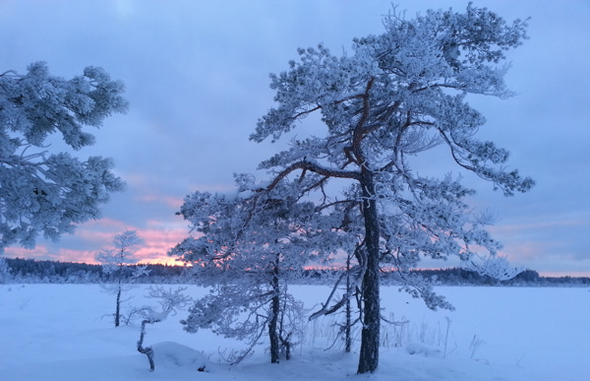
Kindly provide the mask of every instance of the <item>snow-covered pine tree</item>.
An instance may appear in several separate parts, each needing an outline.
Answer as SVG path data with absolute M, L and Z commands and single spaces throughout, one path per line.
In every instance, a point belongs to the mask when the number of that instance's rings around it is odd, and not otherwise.
M 11 270 L 6 260 L 3 256 L 0 256 L 0 284 L 8 283 L 12 277 L 11 272 Z
M 273 192 L 255 193 L 252 189 L 260 189 L 261 185 L 256 185 L 252 176 L 237 175 L 238 194 L 233 196 L 203 192 L 196 192 L 186 197 L 180 213 L 186 220 L 190 221 L 197 238 L 189 237 L 172 249 L 170 255 L 181 256 L 183 260 L 192 264 L 196 280 L 204 286 L 211 288 L 209 294 L 198 300 L 189 310 L 190 314 L 183 323 L 187 332 L 195 332 L 204 328 L 210 328 L 223 336 L 236 338 L 247 342 L 247 348 L 233 356 L 231 362 L 239 362 L 250 353 L 267 331 L 269 337 L 271 362 L 278 363 L 281 357 L 289 359 L 292 345 L 299 338 L 303 316 L 302 305 L 288 291 L 288 281 L 301 275 L 304 265 L 320 255 L 323 245 L 317 242 L 319 224 L 314 204 L 300 200 L 305 188 L 304 184 L 283 183 L 274 187 Z
M 334 178 L 348 180 L 350 185 L 342 202 L 354 202 L 363 228 L 363 249 L 360 255 L 363 277 L 362 281 L 363 323 L 358 373 L 374 372 L 378 367 L 380 322 L 379 274 L 383 263 L 391 263 L 401 268 L 413 267 L 423 255 L 442 259 L 454 254 L 467 261 L 477 245 L 494 253 L 499 245 L 482 228 L 487 221 L 470 214 L 464 198 L 474 192 L 461 186 L 458 179 L 449 176 L 439 179 L 422 177 L 409 166 L 411 157 L 439 145 L 445 145 L 459 167 L 491 182 L 506 195 L 528 191 L 535 182 L 521 176 L 516 170 L 506 171 L 503 166 L 509 153 L 492 142 L 476 140 L 475 134 L 486 120 L 467 103 L 468 95 L 475 94 L 505 98 L 511 96 L 503 81 L 508 66 L 502 64 L 506 50 L 519 46 L 525 37 L 526 21 L 518 20 L 509 25 L 495 13 L 469 4 L 465 12 L 431 11 L 407 20 L 394 10 L 384 19 L 385 33 L 354 39 L 351 53 L 336 57 L 323 46 L 299 50 L 300 60 L 290 62 L 288 71 L 270 77 L 277 105 L 261 118 L 251 140 L 259 142 L 269 138 L 275 141 L 298 125 L 307 115 L 320 114 L 327 133 L 320 137 L 318 126 L 314 130 L 315 136 L 294 140 L 290 148 L 261 163 L 260 168 L 269 170 L 272 176 L 266 190 L 271 191 L 285 180 L 296 176 L 301 179 L 312 174 L 323 178 L 311 191 L 316 190 L 326 198 L 326 183 Z M 427 289 L 412 288 L 433 306 L 445 305 L 445 301 L 429 293 Z
M 76 150 L 93 144 L 96 138 L 83 127 L 99 127 L 105 118 L 112 114 L 126 112 L 127 102 L 121 97 L 124 87 L 121 81 L 113 81 L 103 69 L 96 67 L 86 67 L 82 75 L 69 80 L 50 75 L 46 63 L 39 62 L 30 65 L 24 75 L 9 70 L 0 75 L 0 254 L 7 247 L 16 243 L 26 248 L 33 248 L 40 233 L 46 238 L 56 240 L 64 233 L 73 233 L 75 225 L 100 216 L 99 205 L 108 201 L 110 193 L 123 190 L 123 181 L 111 172 L 113 164 L 110 159 L 93 156 L 83 162 L 66 152 L 52 152 L 45 142 L 48 136 L 56 133 L 61 134 L 65 143 Z

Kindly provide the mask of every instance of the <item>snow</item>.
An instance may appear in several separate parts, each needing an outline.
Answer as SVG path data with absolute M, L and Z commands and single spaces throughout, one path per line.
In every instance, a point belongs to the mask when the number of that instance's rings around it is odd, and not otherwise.
M 155 362 L 160 366 L 164 365 L 172 368 L 181 367 L 186 367 L 193 370 L 204 371 L 211 367 L 207 358 L 203 353 L 181 344 L 174 342 L 159 342 L 152 346 L 155 356 Z
M 379 371 L 371 375 L 355 375 L 359 352 L 347 354 L 337 345 L 326 351 L 334 339 L 333 324 L 339 317 L 319 318 L 307 324 L 305 340 L 295 347 L 292 360 L 270 365 L 265 342 L 257 348 L 256 353 L 238 366 L 230 367 L 220 359 L 232 349 L 241 349 L 241 343 L 218 337 L 206 329 L 192 335 L 183 331 L 178 321 L 186 317 L 186 311 L 181 311 L 164 322 L 148 325 L 145 345 L 153 346 L 156 359 L 156 370 L 150 373 L 147 358 L 135 350 L 140 328 L 138 324 L 114 328 L 111 314 L 114 309 L 114 298 L 96 285 L 0 285 L 0 381 L 51 380 L 207 380 L 322 380 L 331 381 L 347 379 L 423 381 L 432 380 L 475 381 L 484 380 L 529 381 L 581 381 L 588 380 L 590 344 L 590 290 L 583 288 L 438 287 L 436 291 L 446 296 L 456 307 L 455 311 L 429 311 L 420 301 L 398 292 L 396 287 L 382 287 L 382 300 L 387 320 L 408 323 L 393 325 L 384 323 Z M 328 286 L 292 286 L 293 293 L 312 309 L 330 292 Z M 150 300 L 142 297 L 149 291 L 146 285 L 130 291 L 134 296 L 127 305 L 149 304 Z M 203 295 L 206 290 L 190 285 L 188 291 L 194 297 Z M 205 372 L 198 371 L 204 364 Z

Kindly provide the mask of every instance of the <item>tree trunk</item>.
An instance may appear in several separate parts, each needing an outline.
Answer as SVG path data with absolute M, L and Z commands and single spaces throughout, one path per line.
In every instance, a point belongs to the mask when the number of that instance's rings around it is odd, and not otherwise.
M 122 291 L 121 284 L 119 284 L 119 287 L 117 291 L 116 301 L 115 320 L 115 327 L 119 327 L 120 323 L 120 309 L 121 295 Z
M 363 325 L 361 336 L 361 345 L 358 369 L 359 374 L 374 372 L 378 368 L 379 356 L 380 326 L 380 281 L 379 276 L 380 268 L 379 257 L 380 253 L 379 246 L 379 237 L 380 237 L 378 216 L 377 212 L 373 178 L 373 174 L 367 169 L 363 169 L 361 177 L 361 186 L 363 193 L 363 213 L 365 225 L 366 260 L 366 268 L 362 283 L 362 296 L 364 308 Z
M 137 350 L 141 353 L 146 355 L 148 359 L 150 367 L 150 371 L 155 371 L 154 353 L 152 347 L 143 347 L 143 341 L 146 334 L 146 324 L 151 323 L 158 322 L 146 319 L 142 321 L 141 326 L 140 338 L 137 343 Z
M 350 261 L 351 257 L 348 255 L 346 264 L 347 268 L 346 289 L 347 298 L 345 308 L 346 306 L 345 337 L 345 352 L 347 353 L 351 352 L 352 341 L 351 334 L 351 313 L 352 315 L 350 298 L 351 294 L 350 269 Z
M 273 292 L 273 296 L 271 302 L 271 315 L 269 323 L 270 355 L 271 353 L 271 363 L 279 363 L 280 359 L 280 342 L 278 328 L 278 323 L 280 312 L 280 293 L 278 267 L 277 263 L 272 270 L 272 281 L 271 281 Z

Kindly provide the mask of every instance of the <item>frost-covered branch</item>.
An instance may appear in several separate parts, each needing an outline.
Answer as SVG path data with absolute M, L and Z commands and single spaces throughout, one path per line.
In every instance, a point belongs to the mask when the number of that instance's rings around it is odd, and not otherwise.
M 327 177 L 331 177 L 353 179 L 358 179 L 360 175 L 358 172 L 337 170 L 326 168 L 319 165 L 306 160 L 304 160 L 294 163 L 277 174 L 273 180 L 269 185 L 264 188 L 267 190 L 271 190 L 281 181 L 287 176 L 293 172 L 297 170 L 307 170 L 318 174 Z
M 150 287 L 150 291 L 148 297 L 158 299 L 161 308 L 159 311 L 149 307 L 145 307 L 142 309 L 144 316 L 141 324 L 140 337 L 137 343 L 137 350 L 141 353 L 146 355 L 148 359 L 150 367 L 150 371 L 155 371 L 154 351 L 152 347 L 145 347 L 143 344 L 146 334 L 146 325 L 164 321 L 171 313 L 175 314 L 178 309 L 184 308 L 192 301 L 191 297 L 184 294 L 186 287 L 179 287 L 175 290 L 169 289 L 167 290 L 163 287 Z
M 121 97 L 124 87 L 121 82 L 111 80 L 103 69 L 95 67 L 87 67 L 82 75 L 69 80 L 50 75 L 46 63 L 38 62 L 29 66 L 25 75 L 19 75 L 14 70 L 5 71 L 0 77 L 0 169 L 2 173 L 2 183 L 0 189 L 0 253 L 8 246 L 18 244 L 26 248 L 33 248 L 40 233 L 47 239 L 57 240 L 63 233 L 72 233 L 77 224 L 100 217 L 99 205 L 108 201 L 111 193 L 123 190 L 124 182 L 112 173 L 113 162 L 109 159 L 94 156 L 82 161 L 67 152 L 50 152 L 49 147 L 45 142 L 49 135 L 56 133 L 61 135 L 65 143 L 75 150 L 94 144 L 95 137 L 84 128 L 100 126 L 105 118 L 114 113 L 124 113 L 127 109 L 127 102 Z
M 522 268 L 511 265 L 505 257 L 497 255 L 493 256 L 489 255 L 484 257 L 480 256 L 474 256 L 463 264 L 463 268 L 467 270 L 474 271 L 481 275 L 488 276 L 502 281 L 509 280 L 515 277 L 525 270 Z
M 339 310 L 346 302 L 349 299 L 353 296 L 352 293 L 353 286 L 360 284 L 364 274 L 364 270 L 362 266 L 355 266 L 348 271 L 344 272 L 339 276 L 326 300 L 326 302 L 322 304 L 322 308 L 310 315 L 309 320 L 312 320 L 325 315 L 329 315 Z M 338 301 L 333 304 L 331 304 L 333 298 L 343 280 L 351 281 L 351 284 Z

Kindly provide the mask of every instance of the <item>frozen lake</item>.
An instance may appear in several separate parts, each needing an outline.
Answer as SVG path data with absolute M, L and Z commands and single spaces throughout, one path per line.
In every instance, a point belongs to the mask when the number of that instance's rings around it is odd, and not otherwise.
M 421 301 L 399 292 L 395 286 L 382 287 L 382 304 L 387 320 L 408 321 L 402 325 L 383 325 L 380 367 L 376 374 L 356 376 L 357 352 L 345 355 L 340 344 L 326 350 L 334 341 L 335 328 L 331 327 L 342 315 L 318 319 L 307 324 L 305 340 L 295 347 L 293 360 L 271 365 L 264 341 L 255 354 L 238 366 L 230 368 L 221 362 L 219 353 L 244 344 L 216 336 L 207 330 L 192 334 L 184 332 L 178 321 L 188 315 L 185 311 L 147 328 L 146 344 L 168 341 L 179 343 L 203 352 L 210 360 L 209 372 L 200 372 L 190 367 L 157 362 L 155 372 L 149 372 L 146 357 L 136 351 L 139 330 L 138 323 L 114 329 L 110 315 L 114 310 L 114 296 L 106 293 L 98 285 L 12 284 L 0 286 L 0 381 L 21 380 L 195 380 L 342 380 L 348 378 L 374 380 L 446 380 L 463 381 L 488 380 L 585 381 L 590 373 L 590 289 L 582 288 L 439 287 L 435 290 L 444 295 L 456 307 L 455 311 L 429 311 Z M 328 286 L 292 286 L 291 291 L 310 308 L 323 300 L 329 292 Z M 154 300 L 143 299 L 148 286 L 139 286 L 128 293 L 132 298 L 126 305 L 156 304 Z M 190 285 L 188 292 L 196 297 L 205 293 L 203 289 Z

